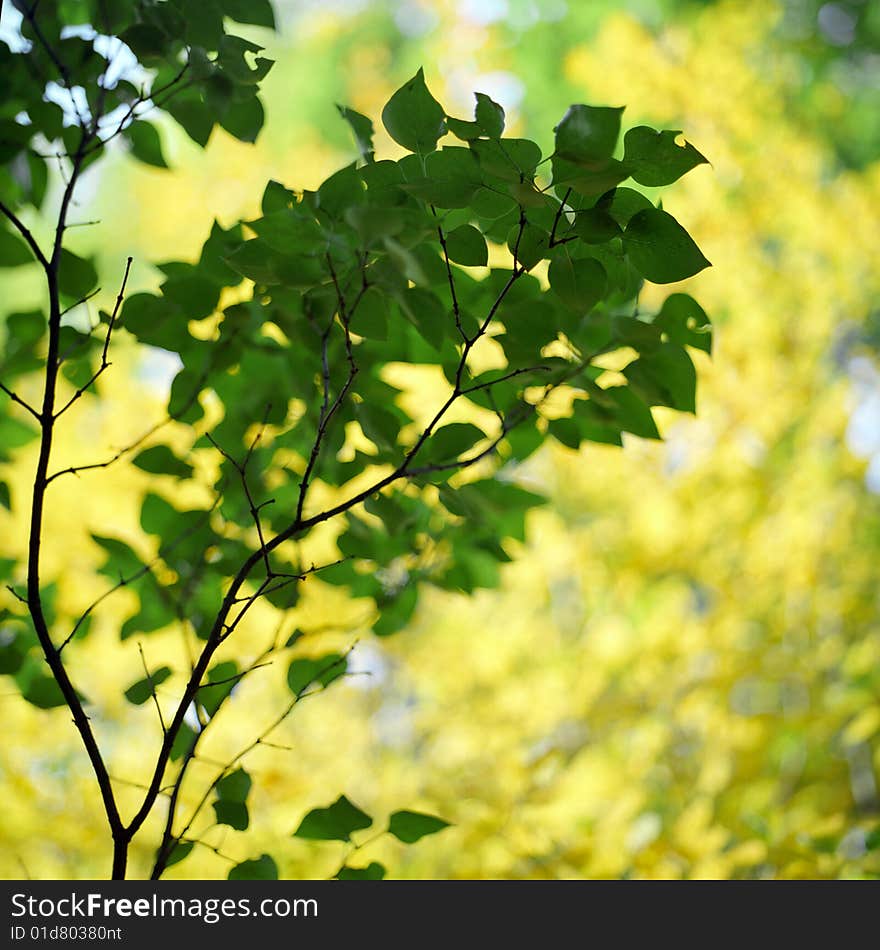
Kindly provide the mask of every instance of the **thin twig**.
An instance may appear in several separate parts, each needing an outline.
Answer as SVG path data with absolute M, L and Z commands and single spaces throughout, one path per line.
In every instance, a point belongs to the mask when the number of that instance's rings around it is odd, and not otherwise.
M 74 394 L 61 409 L 56 412 L 54 417 L 56 420 L 61 416 L 83 395 L 111 364 L 107 358 L 111 336 L 120 307 L 124 298 L 124 294 L 132 263 L 132 258 L 128 256 L 121 286 L 115 302 L 113 310 L 109 318 L 102 351 L 101 364 L 85 384 L 78 388 Z

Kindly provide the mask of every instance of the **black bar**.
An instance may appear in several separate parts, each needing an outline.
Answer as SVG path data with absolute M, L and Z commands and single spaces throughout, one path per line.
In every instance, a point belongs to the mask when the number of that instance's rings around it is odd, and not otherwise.
M 338 947 L 448 945 L 454 948 L 497 946 L 550 948 L 565 945 L 623 947 L 669 939 L 706 946 L 739 938 L 755 948 L 807 937 L 810 944 L 824 934 L 829 947 L 876 934 L 876 912 L 880 891 L 876 882 L 408 881 L 167 882 L 0 881 L 0 947 L 118 947 L 174 950 L 214 940 L 223 948 L 231 941 L 251 941 L 241 947 L 294 946 L 303 939 L 344 940 L 320 945 L 328 950 Z

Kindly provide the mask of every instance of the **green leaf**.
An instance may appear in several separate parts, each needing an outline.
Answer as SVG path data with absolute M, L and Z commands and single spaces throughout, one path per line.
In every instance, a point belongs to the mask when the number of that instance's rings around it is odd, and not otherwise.
M 361 296 L 351 317 L 351 330 L 359 335 L 376 340 L 387 340 L 388 334 L 387 302 L 381 292 L 371 286 Z
M 691 169 L 700 164 L 708 163 L 707 159 L 689 143 L 678 145 L 676 141 L 682 132 L 670 130 L 659 132 L 645 125 L 631 128 L 624 137 L 625 155 L 624 161 L 632 168 L 631 175 L 635 181 L 647 186 L 659 186 L 671 184 Z
M 275 30 L 275 19 L 272 5 L 270 0 L 223 0 L 223 11 L 226 16 L 239 23 L 255 25 Z
M 349 867 L 347 866 L 340 869 L 336 875 L 336 879 L 341 880 L 380 880 L 384 879 L 386 872 L 385 866 L 378 862 L 371 862 L 368 866 L 359 868 Z
M 366 161 L 371 163 L 374 159 L 374 150 L 373 141 L 374 129 L 372 121 L 367 117 L 348 107 L 337 104 L 336 107 L 340 115 L 349 125 L 354 135 L 357 146 L 361 156 Z
M 270 179 L 265 187 L 261 201 L 261 210 L 264 216 L 280 210 L 292 208 L 297 202 L 295 193 L 277 181 Z
M 400 429 L 400 421 L 392 412 L 380 406 L 364 402 L 356 405 L 355 410 L 357 420 L 365 436 L 381 451 L 391 452 L 396 445 Z
M 136 705 L 141 705 L 147 702 L 153 695 L 156 687 L 160 685 L 171 676 L 172 670 L 166 666 L 161 666 L 150 674 L 150 676 L 139 680 L 126 689 L 124 694 L 129 703 Z
M 576 162 L 590 162 L 610 158 L 614 151 L 619 134 L 623 107 L 593 107 L 581 104 L 571 105 L 555 130 L 556 136 L 556 154 L 563 158 Z
M 180 307 L 185 320 L 198 320 L 213 313 L 219 301 L 220 289 L 216 282 L 196 269 L 186 265 L 185 269 L 173 274 L 161 286 L 163 296 Z
M 25 700 L 38 708 L 45 709 L 56 708 L 67 704 L 62 691 L 53 677 L 48 675 L 40 675 L 30 679 L 22 694 Z
M 672 343 L 666 343 L 651 352 L 642 354 L 639 359 L 626 366 L 623 372 L 633 387 L 649 405 L 660 405 L 691 413 L 695 412 L 696 373 L 690 357 L 683 348 Z
M 676 282 L 692 276 L 711 265 L 685 230 L 673 216 L 662 210 L 652 208 L 641 211 L 634 215 L 627 225 L 623 238 L 624 248 L 635 268 L 649 281 L 659 284 Z
M 413 843 L 425 836 L 436 833 L 449 826 L 449 822 L 431 815 L 412 811 L 401 810 L 391 815 L 389 822 L 388 831 L 404 843 Z
M 245 802 L 252 786 L 252 779 L 243 768 L 239 768 L 220 779 L 216 786 L 216 792 L 219 799 L 234 802 Z
M 447 122 L 450 131 L 462 140 L 469 141 L 485 136 L 489 138 L 500 138 L 503 132 L 505 124 L 505 116 L 503 108 L 488 96 L 482 93 L 476 93 L 475 121 L 466 121 L 448 117 Z
M 480 231 L 471 225 L 461 225 L 450 232 L 445 237 L 447 252 L 450 260 L 463 265 L 472 266 L 485 266 L 488 262 L 488 249 L 485 239 Z
M 197 692 L 198 700 L 209 716 L 213 717 L 223 702 L 241 679 L 237 663 L 233 661 L 224 661 L 214 666 L 208 673 L 208 681 L 200 686 Z
M 244 831 L 249 827 L 249 813 L 246 805 L 240 801 L 219 800 L 212 803 L 217 823 L 231 827 L 236 830 Z
M 558 194 L 570 188 L 579 194 L 589 198 L 602 195 L 615 187 L 629 176 L 629 169 L 625 164 L 612 158 L 608 158 L 586 163 L 576 163 L 561 157 L 554 155 L 551 162 L 553 183 Z
M 575 221 L 574 228 L 578 236 L 587 244 L 603 244 L 622 234 L 621 227 L 611 214 L 597 207 L 578 212 Z
M 446 146 L 442 149 L 431 153 L 425 158 L 425 175 L 414 179 L 402 185 L 403 190 L 428 203 L 444 208 L 463 208 L 469 205 L 478 189 L 482 186 L 481 170 L 472 150 L 457 146 Z
M 343 656 L 337 653 L 331 653 L 317 658 L 299 658 L 292 661 L 288 669 L 287 681 L 289 689 L 295 696 L 299 696 L 312 682 L 317 682 L 325 687 L 346 673 L 347 663 Z
M 483 431 L 471 423 L 451 423 L 436 429 L 432 435 L 428 444 L 427 453 L 432 461 L 439 462 L 448 461 L 456 459 L 479 442 L 483 441 L 487 437 Z
M 9 450 L 13 450 L 24 446 L 31 442 L 39 436 L 39 431 L 32 425 L 12 416 L 0 416 L 0 461 L 7 459 Z
M 503 108 L 486 94 L 476 92 L 475 120 L 484 135 L 491 138 L 501 138 L 505 125 L 505 114 Z
M 556 294 L 566 307 L 580 314 L 588 313 L 604 295 L 606 286 L 606 273 L 601 264 L 593 258 L 572 258 L 567 247 L 563 247 L 550 263 L 548 277 L 552 291 Z
M 177 458 L 167 445 L 158 445 L 142 451 L 132 460 L 132 464 L 144 471 L 153 474 L 164 474 L 173 476 L 177 478 L 188 478 L 192 476 L 193 470 L 191 466 Z
M 166 868 L 170 867 L 183 861 L 191 852 L 194 846 L 194 842 L 188 841 L 180 841 L 175 846 L 170 853 L 165 863 Z
M 418 589 L 416 584 L 411 581 L 393 595 L 377 600 L 377 606 L 381 614 L 373 625 L 373 631 L 376 636 L 383 637 L 389 636 L 405 628 L 413 616 L 418 598 Z
M 78 300 L 87 296 L 90 291 L 94 289 L 98 281 L 98 275 L 92 262 L 75 254 L 66 248 L 62 248 L 60 258 L 58 274 L 58 286 L 61 293 Z
M 227 876 L 227 880 L 278 880 L 278 867 L 270 855 L 263 853 L 259 859 L 245 861 L 231 868 Z
M 243 142 L 255 142 L 263 126 L 265 116 L 262 104 L 257 95 L 241 100 L 232 100 L 220 118 L 220 125 L 235 138 Z
M 711 322 L 703 309 L 690 295 L 679 293 L 669 296 L 664 302 L 660 312 L 652 323 L 665 334 L 669 341 L 681 345 L 689 345 L 711 354 L 712 340 Z
M 140 162 L 161 168 L 168 167 L 163 155 L 160 137 L 155 127 L 150 123 L 144 120 L 137 120 L 126 130 L 125 134 L 131 146 L 131 152 Z
M 216 117 L 209 107 L 196 96 L 186 94 L 171 97 L 163 107 L 178 123 L 192 140 L 202 147 L 206 146 L 214 126 Z
M 6 509 L 11 511 L 11 497 L 8 483 L 4 481 L 0 481 L 0 505 Z
M 409 151 L 424 154 L 433 151 L 439 138 L 446 133 L 445 113 L 441 105 L 433 97 L 425 84 L 423 69 L 419 68 L 417 74 L 394 93 L 382 111 L 382 121 L 391 138 Z
M 165 55 L 169 41 L 162 30 L 148 23 L 136 23 L 121 33 L 119 37 L 132 51 L 140 62 L 148 65 L 162 59 Z
M 171 761 L 177 761 L 187 755 L 192 746 L 197 734 L 192 728 L 183 722 L 172 745 L 170 755 Z
M 30 249 L 19 236 L 0 226 L 0 267 L 15 267 L 32 263 L 35 259 Z
M 96 535 L 92 534 L 92 539 L 107 552 L 108 558 L 101 567 L 100 572 L 109 578 L 115 580 L 135 573 L 143 567 L 142 561 L 129 545 L 118 539 Z
M 530 180 L 534 177 L 537 165 L 541 160 L 541 148 L 534 142 L 527 139 L 503 138 L 495 140 L 486 140 L 480 139 L 470 142 L 470 147 L 479 159 L 480 165 L 487 174 L 496 176 L 502 180 L 517 183 L 524 180 Z
M 353 832 L 372 826 L 372 819 L 365 813 L 354 805 L 345 796 L 341 796 L 333 804 L 325 808 L 315 808 L 305 816 L 293 836 L 311 840 L 334 840 L 349 841 Z

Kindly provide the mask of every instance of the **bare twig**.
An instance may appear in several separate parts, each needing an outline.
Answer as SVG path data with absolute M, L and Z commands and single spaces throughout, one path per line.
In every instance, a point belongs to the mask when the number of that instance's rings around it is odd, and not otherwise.
M 120 307 L 124 298 L 124 294 L 132 263 L 132 258 L 128 256 L 121 286 L 115 302 L 113 310 L 109 318 L 102 351 L 101 364 L 85 384 L 78 388 L 63 407 L 54 414 L 56 420 L 61 416 L 83 395 L 111 364 L 107 358 L 111 336 Z

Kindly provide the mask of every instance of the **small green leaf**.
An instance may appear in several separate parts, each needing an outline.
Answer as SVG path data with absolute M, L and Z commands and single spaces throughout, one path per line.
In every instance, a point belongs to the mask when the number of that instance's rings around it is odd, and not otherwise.
M 425 84 L 423 71 L 421 67 L 414 77 L 401 87 L 391 98 L 383 109 L 382 120 L 390 136 L 400 145 L 412 152 L 424 154 L 435 150 L 438 139 L 446 133 L 445 113 L 441 105 L 433 97 Z
M 471 225 L 462 225 L 451 231 L 445 238 L 448 255 L 451 260 L 462 265 L 473 266 L 485 266 L 488 261 L 488 249 L 485 239 L 480 231 Z
M 565 246 L 551 262 L 548 273 L 551 289 L 567 307 L 578 313 L 585 314 L 591 310 L 604 294 L 606 285 L 606 274 L 601 264 L 593 258 L 572 258 Z
M 288 669 L 287 680 L 289 689 L 296 696 L 300 695 L 312 682 L 318 682 L 325 687 L 345 673 L 347 665 L 345 660 L 340 654 L 332 653 L 316 658 L 301 658 L 293 660 Z
M 192 728 L 183 722 L 172 745 L 170 755 L 171 761 L 177 761 L 187 755 L 192 746 L 197 734 Z
M 563 118 L 554 130 L 556 134 L 556 154 L 565 159 L 576 162 L 593 162 L 611 157 L 615 149 L 619 133 L 623 107 L 593 107 L 581 104 L 577 104 L 569 107 Z
M 139 680 L 125 690 L 125 697 L 132 705 L 141 705 L 148 701 L 154 693 L 156 687 L 160 685 L 171 676 L 171 669 L 166 666 L 161 666 L 150 674 L 150 676 Z
M 691 169 L 700 164 L 708 163 L 707 159 L 689 143 L 678 145 L 676 141 L 682 132 L 669 130 L 660 132 L 646 126 L 639 126 L 629 130 L 624 137 L 625 151 L 624 161 L 632 168 L 631 175 L 635 181 L 647 186 L 659 186 L 671 184 Z
M 144 471 L 153 474 L 162 474 L 171 475 L 177 478 L 189 478 L 192 474 L 193 470 L 191 466 L 177 458 L 167 445 L 158 445 L 142 451 L 132 460 L 132 464 Z
M 246 805 L 240 801 L 219 800 L 212 803 L 217 823 L 231 827 L 236 830 L 244 831 L 249 827 L 249 813 Z
M 216 117 L 207 105 L 196 96 L 188 95 L 171 97 L 163 107 L 178 123 L 192 140 L 202 147 L 206 146 L 214 126 Z
M 210 716 L 214 716 L 221 705 L 237 684 L 241 678 L 237 663 L 233 661 L 224 661 L 214 666 L 208 673 L 208 682 L 201 685 L 197 692 L 199 702 Z
M 703 309 L 690 295 L 678 293 L 669 296 L 664 302 L 660 312 L 654 319 L 653 324 L 665 333 L 669 341 L 683 345 L 689 345 L 711 354 L 712 334 L 711 322 Z
M 61 292 L 71 298 L 78 299 L 84 298 L 90 291 L 94 289 L 98 281 L 98 275 L 92 262 L 75 254 L 66 248 L 62 247 L 58 275 L 58 287 Z
M 131 146 L 131 151 L 135 158 L 146 164 L 161 168 L 168 167 L 163 155 L 160 137 L 155 127 L 150 123 L 144 120 L 137 120 L 126 130 L 125 134 Z
M 475 96 L 476 100 L 475 113 L 475 120 L 484 135 L 491 138 L 500 138 L 504 130 L 505 124 L 505 114 L 503 108 L 486 94 L 476 92 Z
M 52 676 L 40 675 L 31 679 L 22 693 L 23 697 L 26 701 L 39 708 L 44 709 L 56 708 L 65 705 L 66 701 L 60 688 Z
M 406 626 L 413 616 L 418 599 L 418 589 L 416 583 L 410 582 L 395 594 L 377 603 L 380 612 L 379 616 L 373 626 L 373 632 L 380 637 L 386 637 L 398 632 Z
M 385 298 L 376 288 L 370 287 L 361 296 L 351 317 L 351 328 L 354 333 L 375 340 L 388 340 L 388 328 L 387 305 Z
M 649 281 L 659 284 L 676 282 L 692 276 L 711 265 L 686 231 L 673 216 L 662 210 L 652 208 L 641 211 L 634 215 L 627 225 L 623 238 L 624 248 L 635 268 Z
M 427 453 L 434 462 L 441 462 L 456 459 L 479 442 L 483 441 L 487 437 L 483 431 L 471 423 L 451 423 L 436 429 L 429 440 Z
M 503 108 L 488 96 L 482 93 L 476 93 L 475 121 L 468 121 L 447 117 L 447 123 L 450 131 L 463 141 L 470 141 L 483 136 L 490 138 L 500 138 L 503 133 L 505 124 L 505 116 Z
M 144 23 L 136 23 L 121 33 L 119 37 L 132 51 L 141 63 L 149 64 L 162 59 L 170 42 L 161 29 L 150 24 Z
M 449 826 L 449 822 L 434 816 L 418 812 L 402 810 L 392 814 L 389 821 L 388 831 L 404 843 L 413 843 L 425 836 L 436 833 Z
M 166 868 L 170 867 L 183 861 L 191 852 L 194 846 L 194 842 L 188 841 L 180 841 L 175 846 L 170 853 L 165 863 Z
M 368 162 L 372 162 L 374 158 L 374 150 L 373 141 L 374 129 L 372 121 L 367 117 L 348 107 L 337 104 L 336 108 L 341 116 L 348 124 L 352 130 L 361 157 Z
M 243 768 L 239 768 L 224 777 L 215 785 L 218 798 L 229 801 L 240 802 L 245 802 L 247 798 L 253 782 L 248 774 Z
M 249 24 L 275 30 L 275 18 L 273 8 L 270 0 L 224 0 L 223 7 L 224 14 L 239 23 Z
M 0 267 L 15 267 L 31 263 L 35 260 L 33 254 L 21 238 L 0 226 Z
M 349 867 L 342 867 L 336 875 L 336 879 L 341 880 L 380 880 L 384 879 L 386 872 L 385 866 L 378 862 L 371 862 L 368 866 L 359 868 Z
M 227 880 L 278 880 L 278 867 L 270 855 L 264 853 L 259 859 L 249 860 L 238 864 L 228 871 Z
M 691 413 L 695 413 L 696 374 L 694 366 L 688 354 L 682 347 L 672 343 L 665 343 L 652 351 L 641 355 L 639 359 L 626 366 L 623 371 L 633 387 L 643 398 L 648 405 L 660 405 Z
M 354 805 L 344 796 L 340 796 L 335 803 L 325 808 L 314 809 L 306 815 L 295 832 L 293 836 L 311 840 L 336 840 L 349 841 L 353 832 L 372 826 L 372 819 L 365 813 Z
M 233 100 L 228 106 L 219 121 L 221 126 L 230 134 L 239 141 L 251 143 L 255 142 L 263 126 L 265 117 L 262 103 L 256 94 L 246 99 L 240 100 Z

